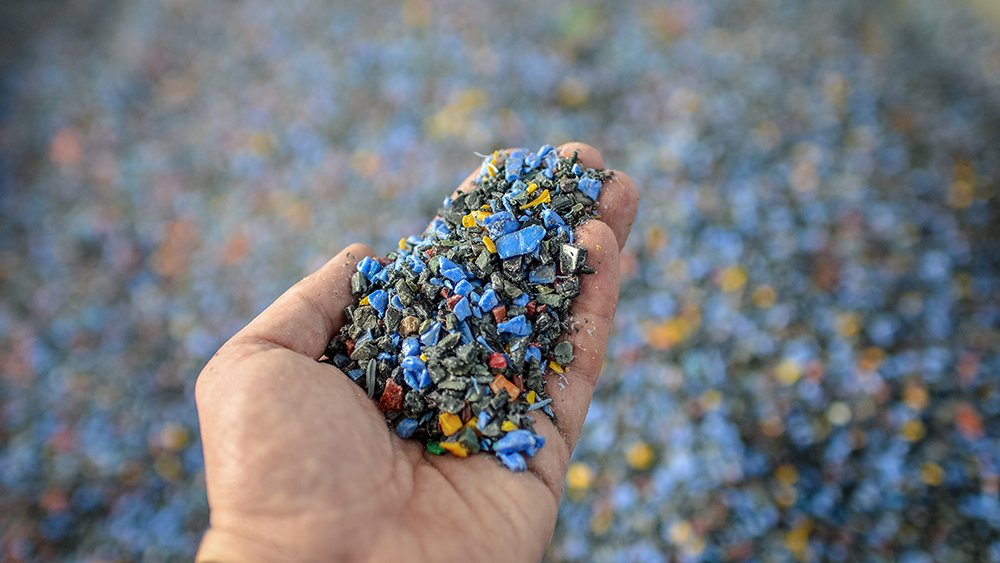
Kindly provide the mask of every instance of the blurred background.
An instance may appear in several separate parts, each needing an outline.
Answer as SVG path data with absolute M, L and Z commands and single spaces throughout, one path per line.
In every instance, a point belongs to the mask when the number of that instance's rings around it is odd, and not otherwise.
M 363 240 L 382 252 L 422 228 L 440 201 L 492 148 L 583 140 L 601 148 L 609 165 L 634 175 L 644 193 L 639 217 L 621 261 L 622 296 L 607 365 L 569 474 L 556 535 L 546 557 L 552 561 L 763 560 L 1000 561 L 1000 149 L 1000 11 L 995 2 L 726 0 L 539 2 L 437 1 L 351 2 L 4 1 L 0 18 L 0 560 L 159 561 L 190 559 L 208 519 L 193 394 L 194 377 L 217 347 L 289 285 L 350 242 Z

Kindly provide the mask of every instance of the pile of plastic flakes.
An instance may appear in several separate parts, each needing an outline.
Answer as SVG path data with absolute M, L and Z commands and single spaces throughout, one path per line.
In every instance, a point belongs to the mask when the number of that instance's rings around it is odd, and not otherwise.
M 574 228 L 595 215 L 595 207 L 606 173 L 582 167 L 575 154 L 565 159 L 549 144 L 534 152 L 519 150 L 486 156 L 473 188 L 448 198 L 423 235 L 400 239 L 398 250 L 381 259 L 363 258 L 351 280 L 352 293 L 361 300 L 346 310 L 348 321 L 327 349 L 328 361 L 341 369 L 375 398 L 399 437 L 424 440 L 429 453 L 464 456 L 491 451 L 509 470 L 525 471 L 527 461 L 546 441 L 533 432 L 530 411 L 539 410 L 554 418 L 546 391 L 547 374 L 560 378 L 574 354 L 571 342 L 558 339 L 569 330 L 568 310 L 580 290 L 579 273 L 593 273 L 586 263 L 587 249 L 574 244 Z

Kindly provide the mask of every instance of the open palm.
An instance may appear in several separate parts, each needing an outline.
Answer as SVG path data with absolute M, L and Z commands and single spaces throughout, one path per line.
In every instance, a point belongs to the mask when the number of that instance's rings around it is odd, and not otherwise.
M 359 259 L 373 252 L 363 245 L 352 245 L 289 290 L 221 348 L 199 376 L 196 391 L 205 457 L 211 525 L 197 556 L 200 561 L 293 560 L 439 560 L 510 561 L 539 560 L 551 536 L 568 460 L 580 431 L 600 370 L 618 296 L 618 255 L 634 219 L 639 195 L 629 176 L 617 171 L 602 189 L 598 208 L 602 219 L 589 221 L 577 230 L 578 242 L 589 249 L 589 261 L 598 273 L 582 277 L 582 292 L 574 302 L 570 319 L 576 359 L 567 369 L 568 384 L 547 383 L 558 424 L 537 415 L 534 429 L 547 440 L 524 474 L 511 472 L 490 455 L 477 455 L 464 459 L 429 454 L 419 442 L 399 439 L 388 427 L 376 404 L 336 367 L 316 361 L 344 321 L 343 310 L 352 300 L 349 280 Z M 559 148 L 565 155 L 577 150 L 586 167 L 604 168 L 602 156 L 590 146 L 572 143 Z M 471 176 L 460 188 L 471 186 Z

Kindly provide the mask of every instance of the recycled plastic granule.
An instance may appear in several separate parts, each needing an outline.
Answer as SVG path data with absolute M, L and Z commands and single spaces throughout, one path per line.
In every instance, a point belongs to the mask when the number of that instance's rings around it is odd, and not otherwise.
M 430 454 L 448 453 L 461 458 L 488 451 L 514 472 L 526 470 L 526 457 L 532 457 L 544 444 L 544 438 L 532 432 L 532 410 L 554 417 L 545 388 L 547 374 L 561 374 L 573 357 L 573 345 L 563 337 L 569 308 L 580 291 L 579 275 L 594 272 L 586 263 L 587 250 L 574 243 L 574 228 L 595 216 L 595 204 L 608 173 L 582 167 L 576 154 L 564 158 L 549 144 L 534 152 L 519 150 L 485 156 L 473 190 L 445 199 L 442 207 L 423 235 L 401 239 L 398 250 L 378 259 L 367 257 L 359 262 L 351 280 L 352 293 L 359 301 L 345 310 L 348 321 L 328 347 L 326 360 L 342 370 L 376 401 L 399 437 L 424 441 Z

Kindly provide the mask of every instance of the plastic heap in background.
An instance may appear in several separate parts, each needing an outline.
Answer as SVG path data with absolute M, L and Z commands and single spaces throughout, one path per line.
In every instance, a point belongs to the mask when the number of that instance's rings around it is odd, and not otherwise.
M 351 280 L 352 292 L 360 301 L 346 309 L 347 323 L 328 346 L 327 361 L 340 368 L 375 400 L 399 436 L 425 441 L 428 452 L 463 457 L 483 451 L 492 453 L 514 472 L 526 470 L 526 461 L 544 445 L 544 438 L 532 432 L 532 410 L 554 417 L 546 391 L 547 372 L 560 376 L 573 357 L 573 344 L 559 338 L 567 331 L 569 306 L 580 291 L 579 274 L 594 272 L 586 264 L 587 251 L 574 243 L 574 228 L 593 216 L 606 172 L 583 168 L 575 154 L 564 158 L 549 144 L 534 152 L 519 150 L 486 156 L 473 189 L 447 199 L 423 235 L 400 239 L 399 250 L 379 259 L 363 258 Z

